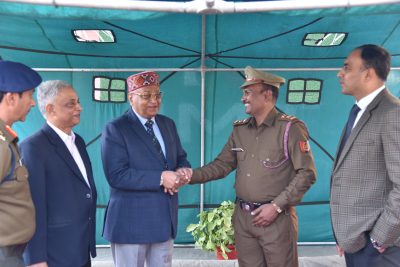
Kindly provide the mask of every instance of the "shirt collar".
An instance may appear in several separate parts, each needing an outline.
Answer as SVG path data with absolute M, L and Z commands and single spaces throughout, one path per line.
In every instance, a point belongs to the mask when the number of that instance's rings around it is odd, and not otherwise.
M 356 101 L 356 103 L 361 110 L 365 110 L 367 107 L 381 91 L 385 89 L 385 85 L 383 85 L 358 101 Z
M 143 117 L 136 112 L 132 106 L 133 113 L 134 112 L 142 124 L 144 127 L 145 125 L 145 124 L 149 119 Z M 156 124 L 155 121 L 155 117 L 153 117 L 149 120 L 152 120 L 154 124 Z
M 47 120 L 46 122 L 57 134 L 62 140 L 64 143 L 68 141 L 74 143 L 75 141 L 75 135 L 73 131 L 71 129 L 71 134 L 69 135 L 64 132 L 58 128 L 53 124 L 49 121 Z
M 264 120 L 262 124 L 266 125 L 267 126 L 272 126 L 276 118 L 279 114 L 276 108 L 274 107 L 268 114 Z M 251 117 L 249 124 L 250 125 L 253 127 L 257 127 L 255 126 L 257 125 L 255 117 Z

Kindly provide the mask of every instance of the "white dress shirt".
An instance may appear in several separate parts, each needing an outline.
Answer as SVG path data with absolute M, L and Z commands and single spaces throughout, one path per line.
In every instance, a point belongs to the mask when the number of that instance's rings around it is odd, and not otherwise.
M 78 150 L 75 143 L 75 135 L 73 131 L 72 130 L 70 135 L 69 135 L 64 132 L 51 123 L 51 122 L 47 121 L 47 123 L 57 134 L 65 144 L 72 156 L 80 171 L 90 189 L 90 185 L 89 183 L 85 166 Z
M 365 111 L 368 106 L 381 91 L 385 89 L 385 85 L 384 85 L 379 88 L 375 90 L 371 93 L 364 97 L 358 101 L 356 103 L 360 110 L 357 115 L 357 116 L 353 125 L 353 129 L 354 128 Z

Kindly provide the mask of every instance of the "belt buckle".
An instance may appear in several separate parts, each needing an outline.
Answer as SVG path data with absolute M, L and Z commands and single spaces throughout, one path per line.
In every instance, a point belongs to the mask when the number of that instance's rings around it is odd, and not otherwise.
M 244 210 L 248 212 L 252 211 L 252 207 L 247 203 L 244 203 Z

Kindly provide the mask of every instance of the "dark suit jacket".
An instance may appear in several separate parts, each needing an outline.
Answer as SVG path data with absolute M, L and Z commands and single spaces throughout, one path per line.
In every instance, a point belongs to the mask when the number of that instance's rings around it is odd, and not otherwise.
M 89 260 L 89 251 L 94 258 L 96 256 L 95 245 L 95 219 L 97 194 L 93 178 L 91 163 L 82 138 L 76 134 L 75 142 L 84 163 L 90 185 L 89 188 L 72 156 L 62 140 L 51 127 L 45 124 L 43 128 L 33 135 L 25 140 L 21 144 L 22 159 L 29 172 L 29 180 L 34 204 L 36 211 L 36 232 L 24 252 L 24 261 L 28 265 L 40 262 L 47 262 L 50 267 L 81 267 Z
M 333 229 L 338 243 L 347 253 L 355 253 L 365 246 L 369 235 L 385 246 L 400 246 L 400 101 L 384 88 L 369 105 L 352 131 L 339 157 L 336 158 L 332 175 L 331 190 L 331 209 Z
M 145 129 L 131 107 L 126 113 L 105 126 L 102 135 L 102 156 L 104 172 L 110 187 L 110 198 L 105 217 L 103 236 L 112 243 L 123 243 L 130 244 L 163 242 L 176 236 L 177 226 L 178 194 L 171 196 L 165 193 L 160 185 L 161 172 L 165 170 L 162 156 L 157 151 Z M 186 158 L 186 153 L 182 148 L 174 122 L 170 119 L 162 115 L 157 115 L 155 119 L 164 140 L 169 170 L 175 170 L 180 167 L 189 167 L 190 165 Z

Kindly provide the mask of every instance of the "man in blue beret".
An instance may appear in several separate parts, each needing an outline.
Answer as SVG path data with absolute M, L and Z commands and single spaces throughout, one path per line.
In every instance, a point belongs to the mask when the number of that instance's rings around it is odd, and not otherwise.
M 17 135 L 11 128 L 13 123 L 17 121 L 25 121 L 27 115 L 30 110 L 35 104 L 33 97 L 34 89 L 43 81 L 37 72 L 23 64 L 9 61 L 0 61 L 0 173 L 0 216 L 1 220 L 0 227 L 0 266 L 15 267 L 23 267 L 22 254 L 26 244 L 31 238 L 35 230 L 35 212 L 31 197 L 28 180 L 28 172 L 21 162 L 20 153 L 17 146 L 18 139 Z

